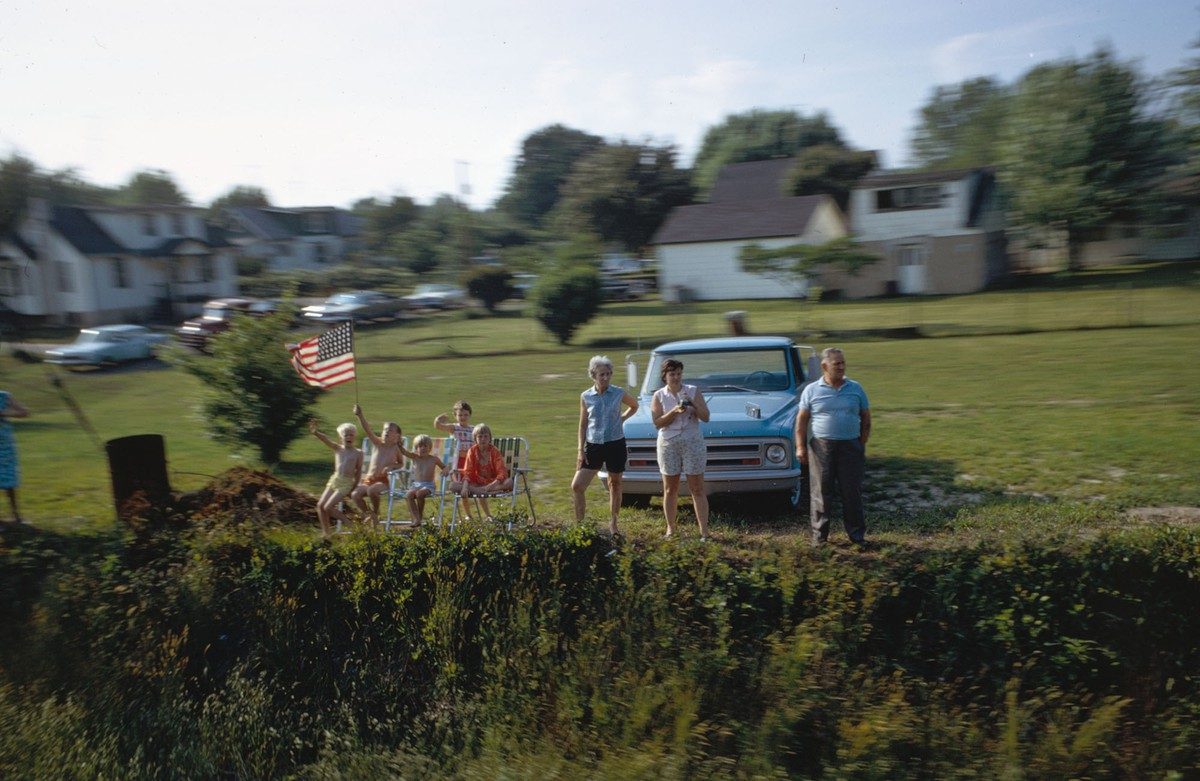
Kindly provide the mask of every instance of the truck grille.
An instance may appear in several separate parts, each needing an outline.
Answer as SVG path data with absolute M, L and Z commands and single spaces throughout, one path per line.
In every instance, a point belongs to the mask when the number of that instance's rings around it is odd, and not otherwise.
M 712 473 L 742 470 L 755 470 L 776 468 L 783 469 L 790 467 L 788 460 L 781 464 L 774 464 L 766 460 L 765 455 L 766 448 L 773 444 L 787 445 L 781 438 L 762 440 L 712 439 L 706 440 L 706 473 Z M 628 462 L 627 469 L 631 472 L 658 472 L 656 442 L 632 441 L 628 445 Z

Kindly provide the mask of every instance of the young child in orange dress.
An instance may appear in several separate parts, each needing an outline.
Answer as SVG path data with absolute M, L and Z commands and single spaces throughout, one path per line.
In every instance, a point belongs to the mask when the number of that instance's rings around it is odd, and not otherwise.
M 478 496 L 484 515 L 489 520 L 493 520 L 485 496 L 512 489 L 512 481 L 501 453 L 492 443 L 492 432 L 486 424 L 479 424 L 473 428 L 473 439 L 475 443 L 467 453 L 464 465 L 460 493 L 464 500 Z M 469 501 L 464 501 L 464 510 L 469 521 Z

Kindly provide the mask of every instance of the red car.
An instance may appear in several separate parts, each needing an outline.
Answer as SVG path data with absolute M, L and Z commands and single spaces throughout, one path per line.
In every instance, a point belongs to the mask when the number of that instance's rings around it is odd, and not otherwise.
M 241 315 L 259 316 L 273 313 L 278 307 L 273 301 L 250 298 L 225 298 L 207 301 L 200 316 L 186 321 L 176 329 L 177 338 L 184 344 L 202 352 L 207 351 L 209 339 L 229 329 L 233 317 Z

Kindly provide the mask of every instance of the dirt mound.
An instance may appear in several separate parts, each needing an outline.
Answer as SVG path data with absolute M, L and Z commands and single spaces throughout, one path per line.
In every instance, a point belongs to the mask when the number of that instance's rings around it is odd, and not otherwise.
M 261 524 L 288 524 L 311 523 L 315 516 L 316 498 L 310 494 L 294 489 L 273 475 L 243 467 L 236 467 L 220 475 L 199 491 L 182 495 L 179 500 L 182 509 L 196 521 L 217 516 L 231 517 L 236 522 L 253 522 Z

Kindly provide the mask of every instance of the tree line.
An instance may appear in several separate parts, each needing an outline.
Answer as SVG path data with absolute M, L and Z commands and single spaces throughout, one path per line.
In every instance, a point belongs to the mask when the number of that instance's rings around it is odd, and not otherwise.
M 471 258 L 486 254 L 499 259 L 506 269 L 543 272 L 565 253 L 554 251 L 565 242 L 590 242 L 597 247 L 640 254 L 673 207 L 705 200 L 725 164 L 788 157 L 797 159 L 781 195 L 829 194 L 844 208 L 855 182 L 879 164 L 875 152 L 852 148 L 826 112 L 756 109 L 728 116 L 706 132 L 690 169 L 681 164 L 675 145 L 607 139 L 560 123 L 541 128 L 526 137 L 501 197 L 487 209 L 474 210 L 449 194 L 423 205 L 406 196 L 359 199 L 351 208 L 365 223 L 360 263 L 459 280 L 472 267 Z M 988 76 L 935 87 L 919 114 L 910 142 L 912 164 L 924 170 L 982 166 L 995 168 L 1013 230 L 1036 237 L 1041 230 L 1063 232 L 1072 250 L 1107 226 L 1137 222 L 1171 223 L 1197 201 L 1200 161 L 1200 56 L 1161 78 L 1146 78 L 1135 63 L 1123 61 L 1103 46 L 1089 56 L 1042 63 L 1008 85 Z M 141 170 L 118 188 L 87 183 L 75 170 L 42 171 L 26 157 L 16 154 L 0 162 L 0 236 L 13 228 L 30 194 L 58 203 L 95 204 L 189 204 L 188 197 L 165 170 Z M 262 188 L 241 183 L 207 205 L 211 217 L 235 205 L 271 206 Z

